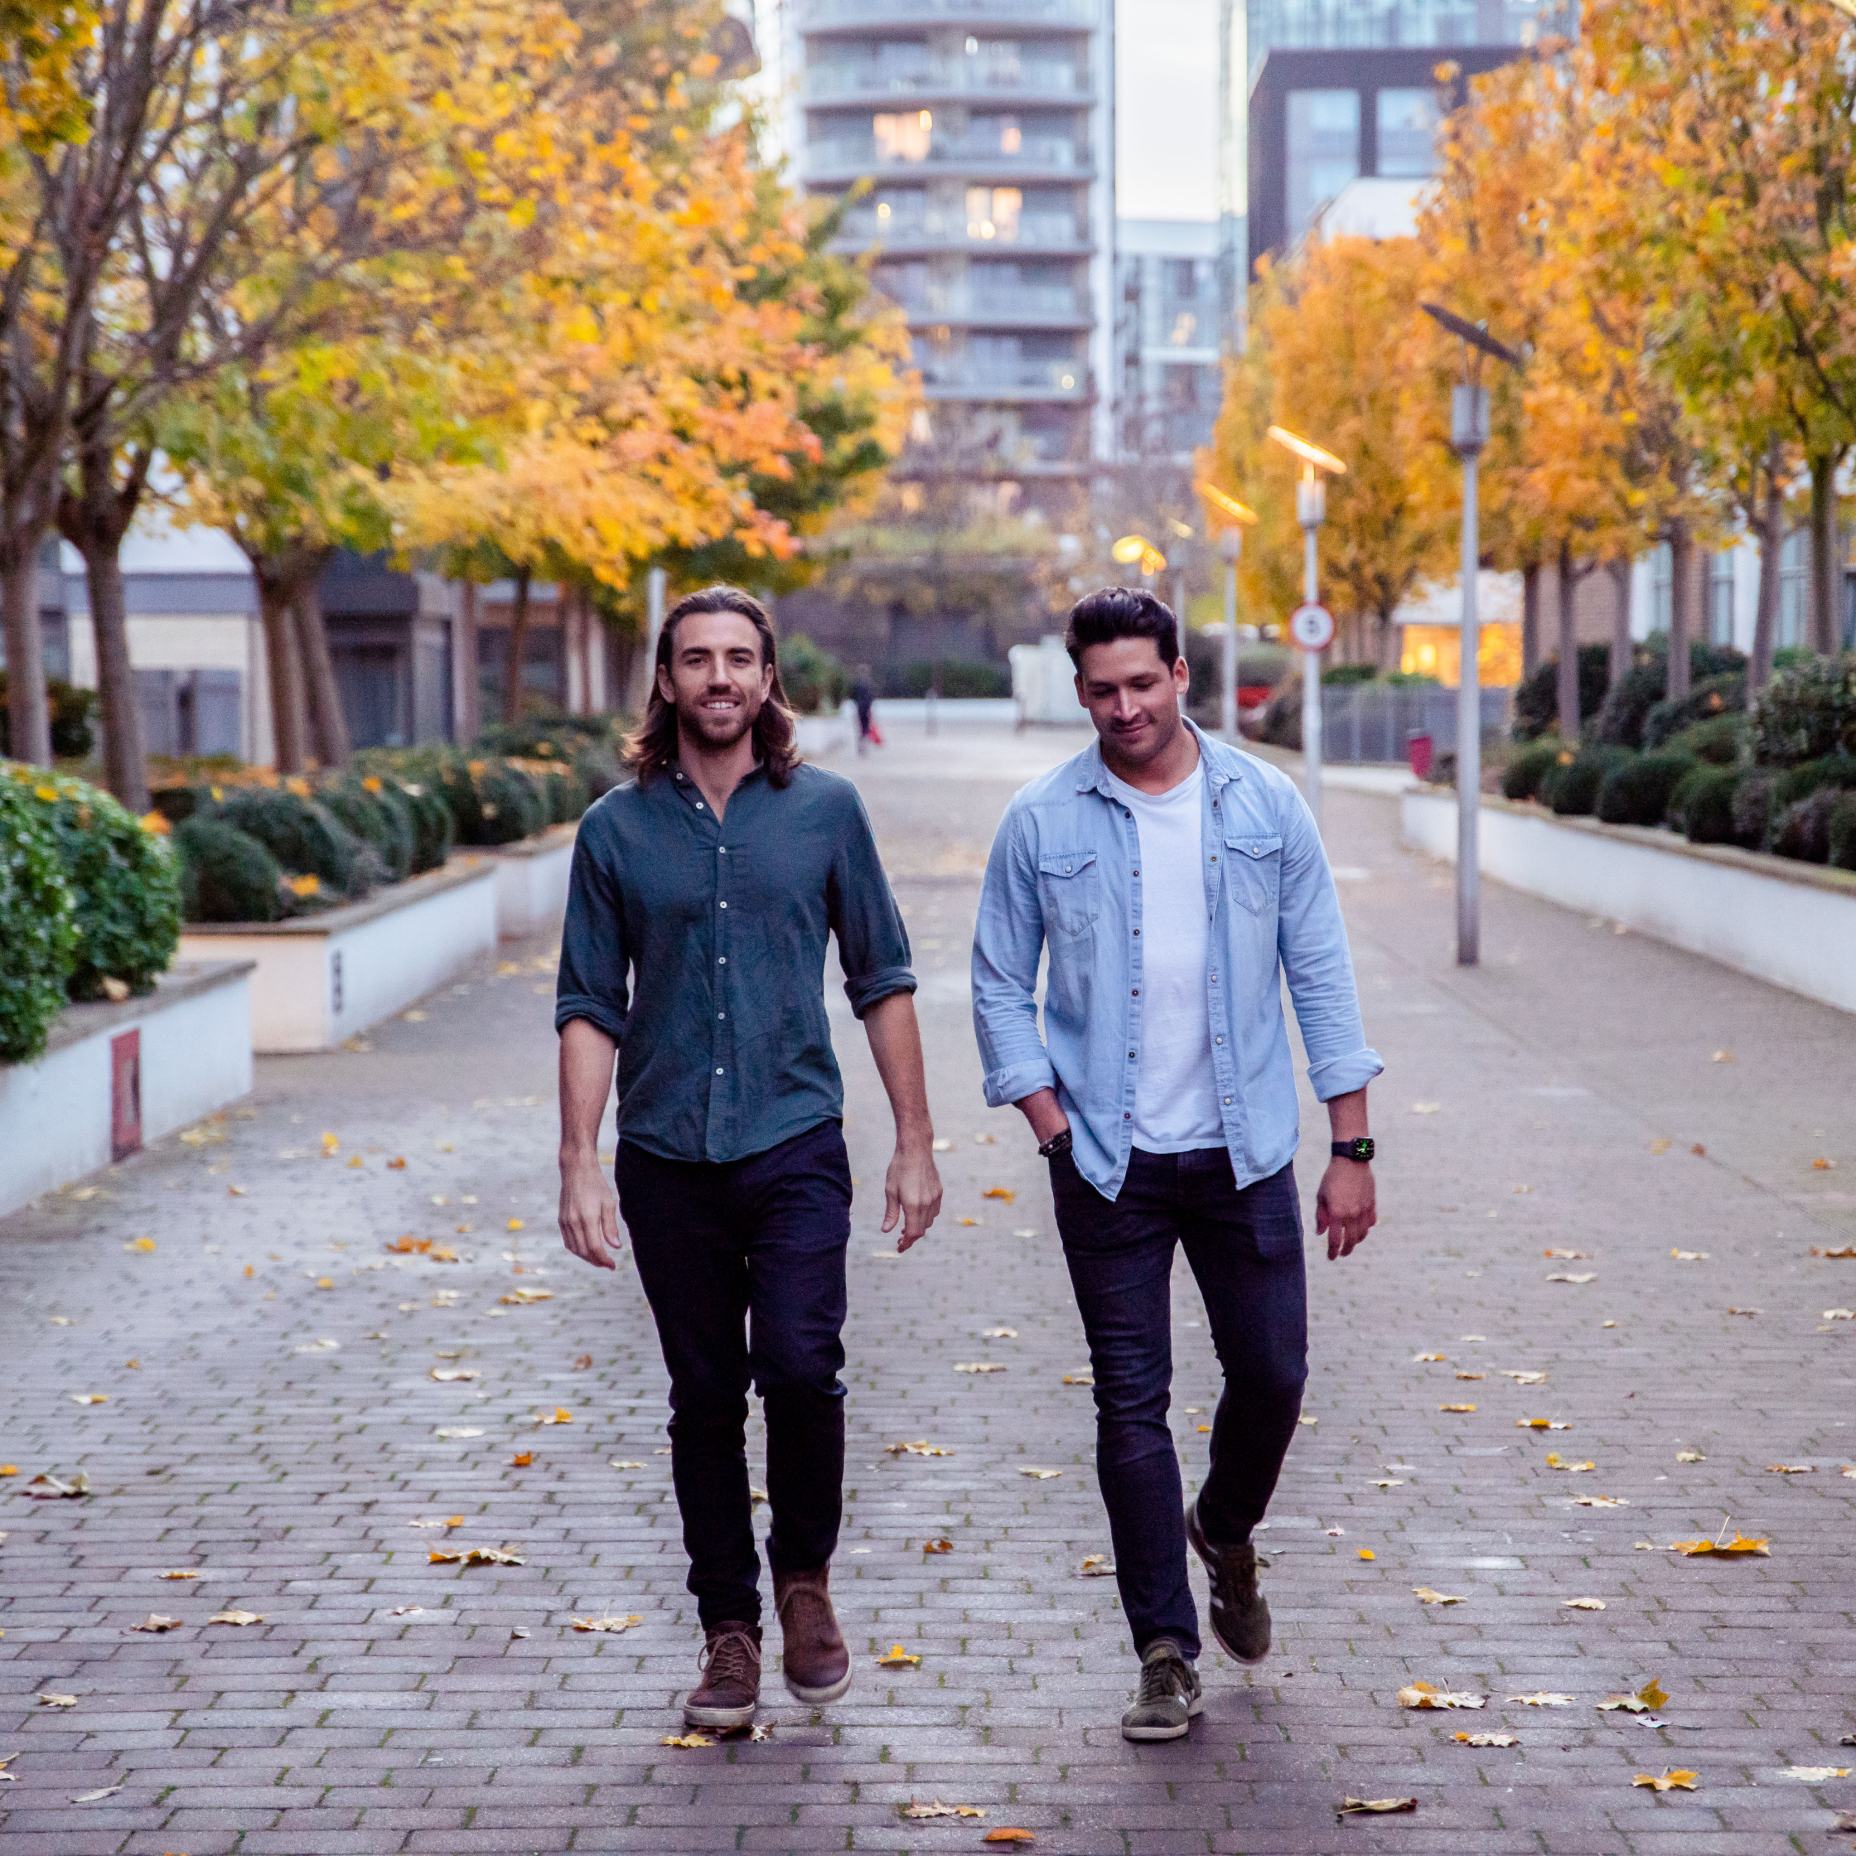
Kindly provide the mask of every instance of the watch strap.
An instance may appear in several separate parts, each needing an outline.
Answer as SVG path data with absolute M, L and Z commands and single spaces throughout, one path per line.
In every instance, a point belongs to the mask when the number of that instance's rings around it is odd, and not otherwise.
M 1369 1137 L 1360 1137 L 1349 1141 L 1336 1141 L 1331 1143 L 1331 1153 L 1333 1157 L 1365 1163 L 1370 1163 L 1376 1155 L 1376 1143 Z

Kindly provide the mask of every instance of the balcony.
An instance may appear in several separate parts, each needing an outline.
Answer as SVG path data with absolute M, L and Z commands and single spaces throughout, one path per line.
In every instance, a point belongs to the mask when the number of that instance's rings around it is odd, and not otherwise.
M 1087 364 L 1079 359 L 1011 359 L 962 356 L 937 357 L 930 354 L 915 361 L 929 398 L 1034 396 L 1038 398 L 1081 401 L 1090 397 L 1091 381 Z
M 864 206 L 847 213 L 839 242 L 842 249 L 864 250 L 875 244 L 891 249 L 984 249 L 991 248 L 1087 251 L 1090 247 L 1089 235 L 1070 214 L 1024 215 L 998 221 L 968 219 L 962 212 L 929 209 L 913 212 Z
M 802 30 L 841 28 L 865 29 L 884 24 L 913 27 L 936 23 L 1089 30 L 1103 25 L 1101 0 L 1012 0 L 805 0 Z
M 1019 132 L 984 139 L 926 134 L 920 143 L 883 146 L 871 135 L 847 135 L 810 140 L 805 151 L 805 171 L 812 180 L 841 176 L 846 179 L 905 172 L 925 175 L 1044 171 L 1080 175 L 1085 170 L 1072 137 L 1037 135 Z
M 1075 287 L 1063 285 L 1028 285 L 988 288 L 937 288 L 932 285 L 924 290 L 900 291 L 886 289 L 884 293 L 906 311 L 911 322 L 930 323 L 935 322 L 1087 328 L 1093 319 L 1089 308 Z
M 1089 102 L 1088 89 L 1070 60 L 990 59 L 983 57 L 950 59 L 925 58 L 919 65 L 886 68 L 872 61 L 815 63 L 806 70 L 803 89 L 806 102 L 819 103 L 849 100 L 876 102 L 891 98 L 926 99 L 1009 96 L 1015 101 Z

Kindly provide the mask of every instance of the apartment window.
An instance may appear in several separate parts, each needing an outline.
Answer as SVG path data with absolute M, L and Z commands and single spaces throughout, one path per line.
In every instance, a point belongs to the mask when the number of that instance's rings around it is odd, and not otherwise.
M 969 187 L 966 195 L 967 217 L 967 233 L 970 238 L 996 239 L 1014 242 L 1019 238 L 1022 191 L 1015 188 Z
M 1435 140 L 1439 117 L 1437 93 L 1430 89 L 1395 89 L 1378 91 L 1376 101 L 1379 176 L 1397 178 L 1426 178 L 1435 171 Z
M 1171 345 L 1179 347 L 1188 347 L 1194 344 L 1197 332 L 1198 320 L 1196 315 L 1189 311 L 1179 311 L 1176 317 L 1168 338 Z
M 1673 556 L 1669 544 L 1661 543 L 1652 554 L 1652 631 L 1667 634 L 1672 624 L 1673 602 Z
M 1708 638 L 1711 643 L 1720 646 L 1730 646 L 1733 642 L 1734 618 L 1735 553 L 1732 548 L 1717 553 L 1710 557 L 1707 589 L 1708 609 Z
M 1775 643 L 1780 647 L 1803 644 L 1808 640 L 1809 534 L 1801 527 L 1788 534 L 1782 546 L 1780 560 L 1778 633 Z
M 1316 213 L 1359 174 L 1360 94 L 1351 90 L 1306 90 L 1287 93 L 1287 198 L 1289 239 L 1293 242 L 1305 235 Z
M 924 162 L 930 157 L 933 120 L 931 111 L 922 110 L 917 112 L 879 113 L 873 117 L 873 135 L 877 159 L 888 162 Z

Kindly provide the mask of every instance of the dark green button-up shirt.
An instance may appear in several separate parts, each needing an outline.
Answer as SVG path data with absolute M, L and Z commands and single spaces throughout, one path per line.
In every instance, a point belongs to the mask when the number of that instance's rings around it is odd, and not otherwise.
M 786 789 L 776 790 L 758 767 L 735 789 L 719 822 L 694 783 L 674 768 L 647 784 L 616 787 L 587 811 L 576 838 L 557 989 L 556 1030 L 575 1017 L 590 1020 L 617 1042 L 620 1137 L 666 1158 L 724 1163 L 759 1153 L 842 1113 L 842 1083 L 829 1036 L 823 985 L 827 935 L 835 931 L 848 998 L 857 1017 L 889 994 L 915 990 L 906 931 L 880 862 L 869 821 L 852 783 L 803 763 Z

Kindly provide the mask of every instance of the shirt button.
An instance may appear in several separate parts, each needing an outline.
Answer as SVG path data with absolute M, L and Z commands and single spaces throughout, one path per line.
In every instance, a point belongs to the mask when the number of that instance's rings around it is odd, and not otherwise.
M 1211 856 L 1210 861 L 1215 864 L 1218 860 L 1215 854 Z
M 1132 931 L 1135 938 L 1139 938 L 1141 931 L 1138 927 Z
M 726 1015 L 725 1012 L 717 1012 L 718 1020 L 725 1020 Z M 1219 1041 L 1222 1042 L 1221 1038 Z
M 718 960 L 717 964 L 726 964 L 726 957 L 718 957 Z
M 1132 1060 L 1136 1058 L 1136 1052 L 1131 1050 L 1128 1054 L 1129 1059 Z
M 727 855 L 727 846 L 718 846 L 718 854 Z
M 696 804 L 696 809 L 700 810 L 705 809 L 703 802 L 699 801 Z
M 1124 1112 L 1124 1121 L 1131 1120 L 1131 1114 Z
M 1221 1046 L 1224 1040 L 1221 1035 L 1215 1038 L 1215 1043 Z
M 1225 1105 L 1229 1105 L 1232 1101 L 1232 1098 L 1228 1095 L 1223 1098 Z

